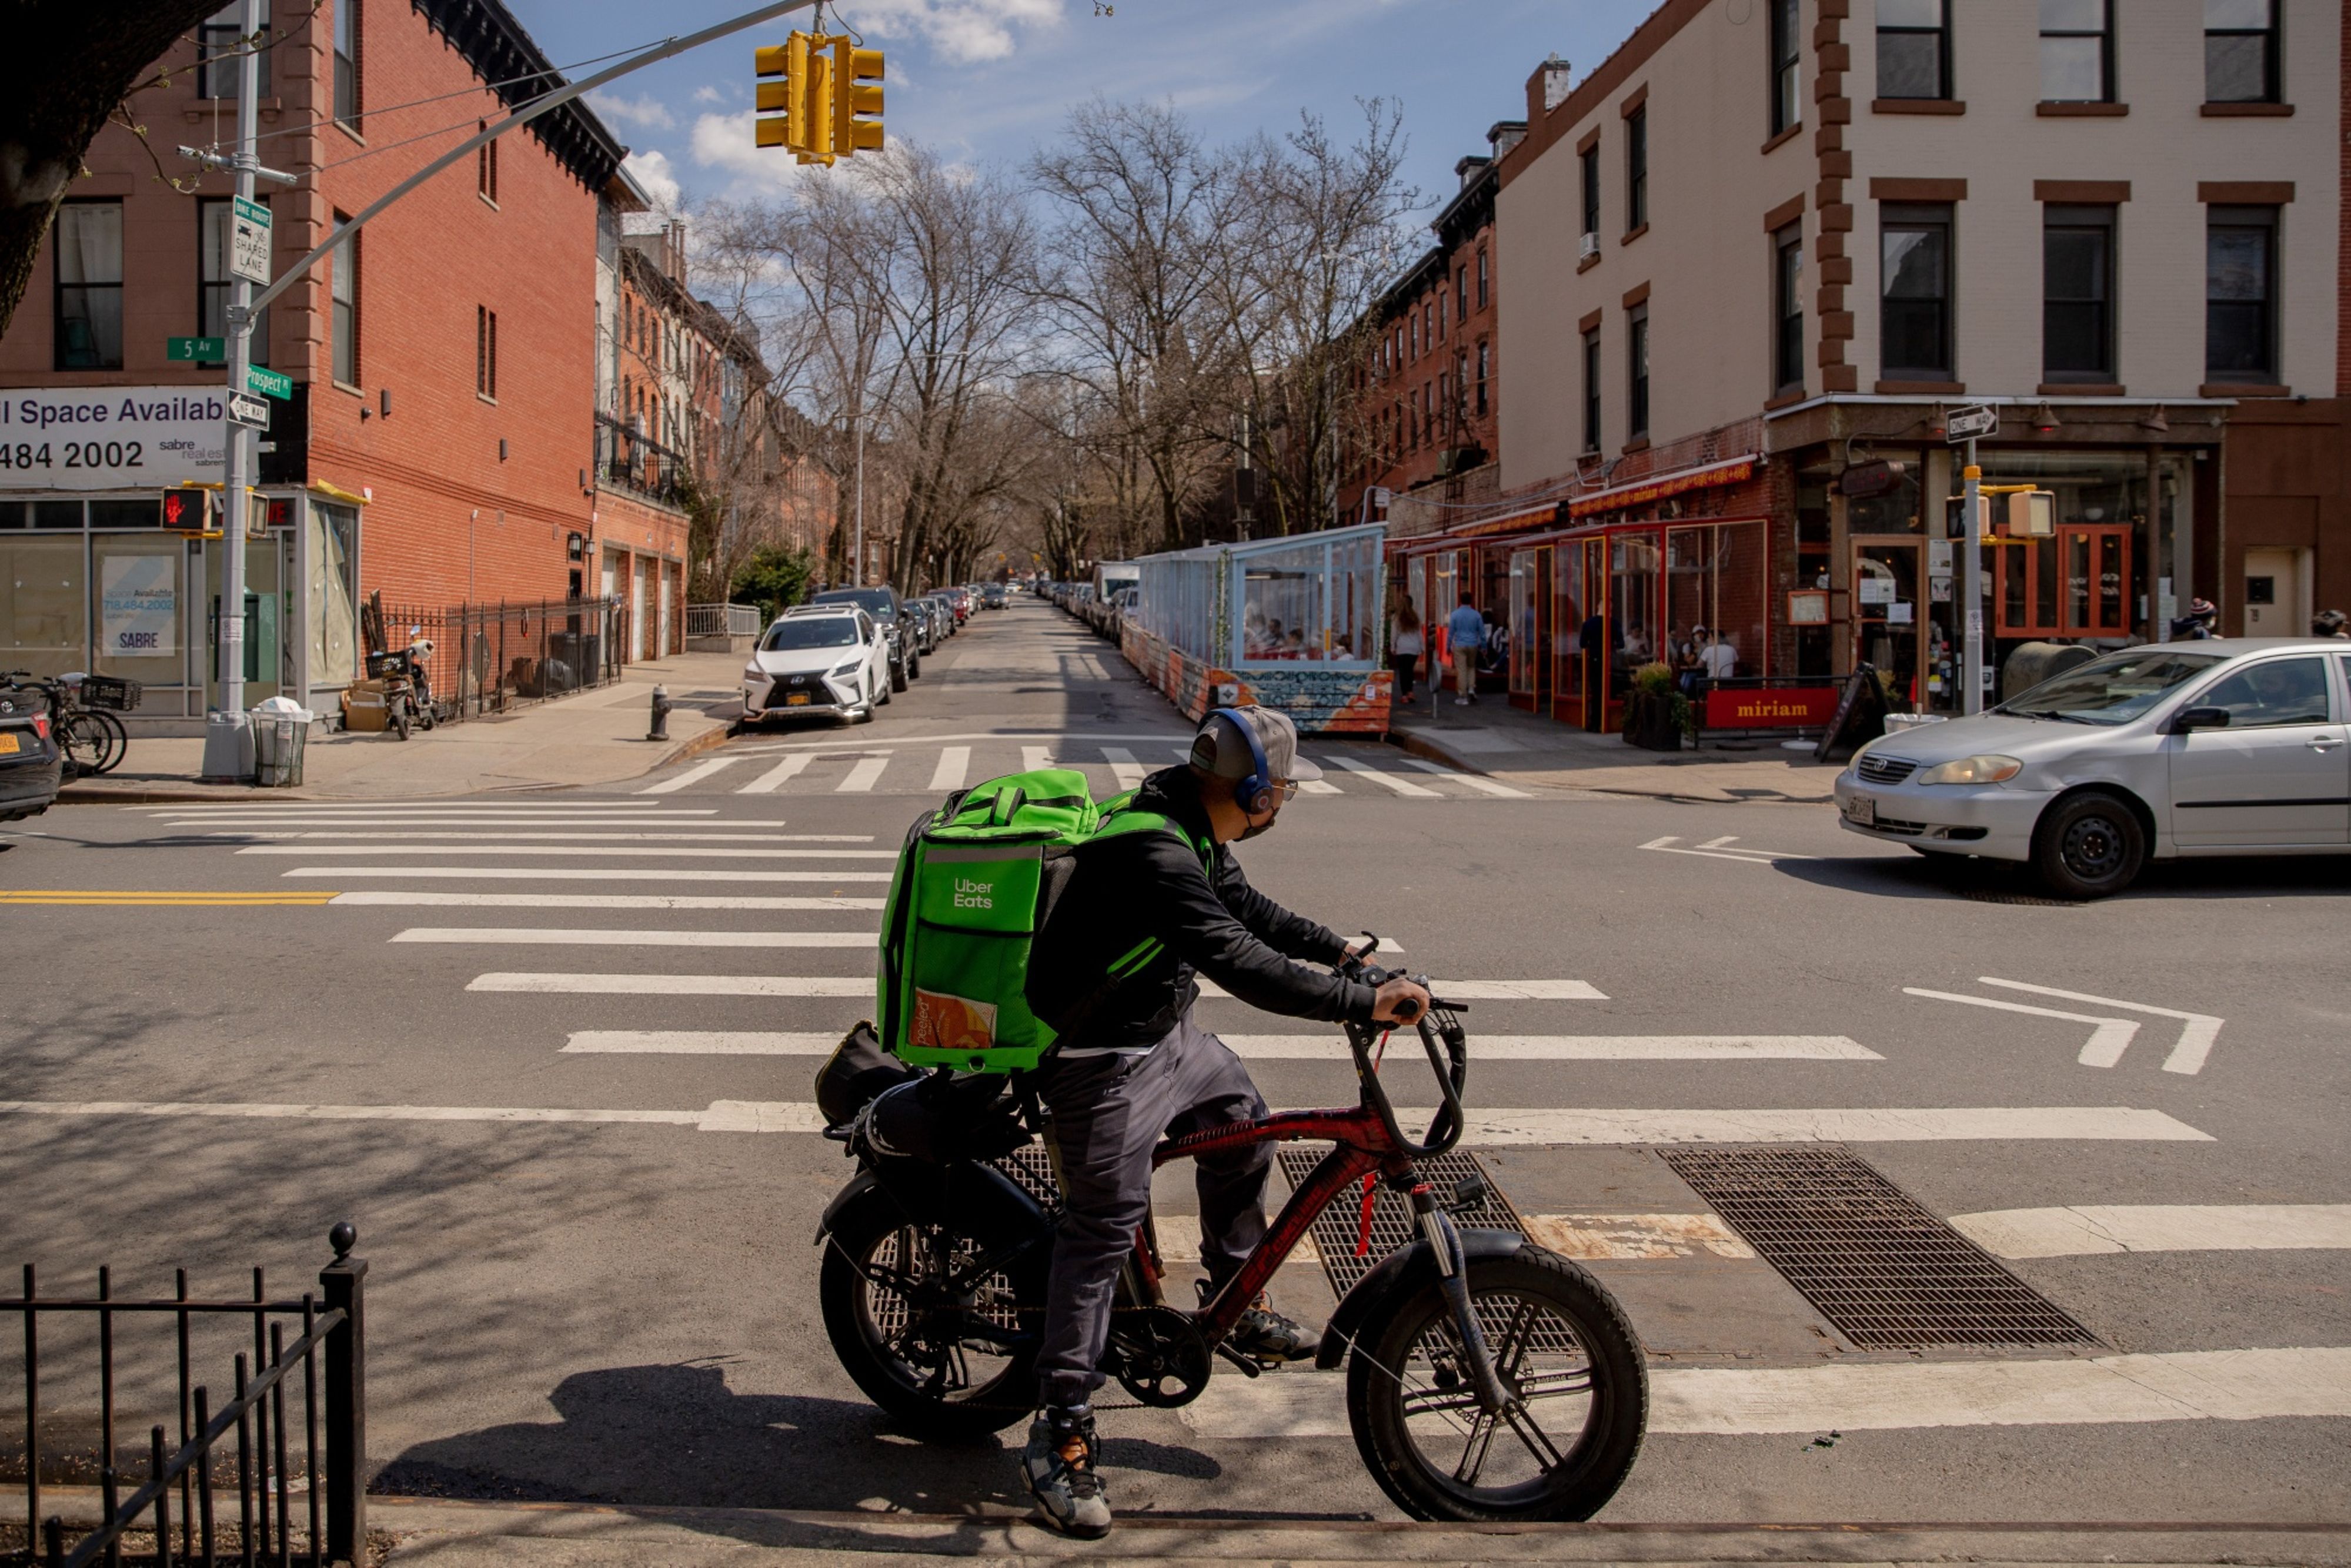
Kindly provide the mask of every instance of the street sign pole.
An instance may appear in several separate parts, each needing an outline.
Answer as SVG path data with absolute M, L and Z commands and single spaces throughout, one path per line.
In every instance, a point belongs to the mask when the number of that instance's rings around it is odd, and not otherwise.
M 1963 476 L 1962 539 L 1963 564 L 1961 591 L 1964 602 L 1964 633 L 1962 672 L 1962 714 L 1974 715 L 1981 712 L 1984 662 L 1982 593 L 1982 562 L 1979 517 L 1980 470 L 1978 461 L 1977 438 L 1971 435 L 1967 440 Z
M 247 781 L 253 774 L 253 741 L 244 703 L 246 523 L 251 499 L 246 491 L 254 450 L 248 430 L 231 414 L 225 421 L 221 595 L 217 618 L 217 711 L 208 714 L 202 772 L 211 781 Z M 251 41 L 261 28 L 260 0 L 240 0 L 238 27 L 245 45 L 239 62 L 234 190 L 239 204 L 252 204 L 256 194 L 258 54 Z M 246 392 L 251 346 L 253 283 L 232 273 L 227 312 L 228 394 L 241 397 Z

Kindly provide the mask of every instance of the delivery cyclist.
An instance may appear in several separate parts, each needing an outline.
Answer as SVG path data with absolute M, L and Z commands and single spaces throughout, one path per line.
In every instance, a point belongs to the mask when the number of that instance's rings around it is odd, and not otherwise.
M 1145 1213 L 1158 1139 L 1268 1113 L 1240 1059 L 1190 1018 L 1202 974 L 1240 1000 L 1270 1013 L 1327 1021 L 1410 1022 L 1429 1002 L 1425 989 L 1398 978 L 1377 989 L 1301 966 L 1334 964 L 1357 949 L 1331 930 L 1280 906 L 1251 887 L 1226 846 L 1269 831 L 1299 781 L 1319 778 L 1319 769 L 1298 756 L 1296 728 L 1285 715 L 1251 706 L 1212 712 L 1196 733 L 1187 763 L 1146 777 L 1132 805 L 1168 819 L 1165 830 L 1110 835 L 1078 848 L 1072 875 L 1031 947 L 1028 1001 L 1061 1038 L 1030 1077 L 1049 1116 L 1066 1207 L 1054 1248 L 1038 1372 L 1040 1406 L 1023 1457 L 1024 1479 L 1050 1524 L 1089 1539 L 1106 1534 L 1112 1519 L 1096 1467 L 1091 1395 L 1100 1383 L 1116 1279 Z M 1262 1143 L 1196 1160 L 1206 1301 L 1237 1271 L 1266 1231 L 1263 1195 L 1273 1150 Z M 1278 1362 L 1312 1355 L 1318 1337 L 1259 1297 L 1228 1341 L 1239 1354 Z

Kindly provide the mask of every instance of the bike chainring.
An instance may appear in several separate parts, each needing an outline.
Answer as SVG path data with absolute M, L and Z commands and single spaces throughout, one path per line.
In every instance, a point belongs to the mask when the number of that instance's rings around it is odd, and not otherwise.
M 1139 1402 L 1147 1406 L 1171 1408 L 1192 1403 L 1206 1387 L 1212 1372 L 1212 1352 L 1187 1313 L 1165 1305 L 1115 1312 L 1104 1368 Z

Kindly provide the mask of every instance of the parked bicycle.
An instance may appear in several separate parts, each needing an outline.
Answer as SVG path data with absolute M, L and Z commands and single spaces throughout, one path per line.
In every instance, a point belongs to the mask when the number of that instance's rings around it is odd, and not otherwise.
M 0 686 L 21 691 L 36 691 L 43 695 L 51 720 L 51 731 L 63 755 L 65 780 L 112 772 L 127 752 L 128 734 L 117 713 L 135 709 L 142 699 L 140 682 L 73 671 L 55 677 L 35 677 L 30 671 L 16 670 L 0 679 Z
M 1162 1142 L 1157 1165 L 1255 1143 L 1311 1140 L 1336 1145 L 1290 1197 L 1241 1270 L 1199 1311 L 1170 1306 L 1161 1287 L 1165 1267 L 1148 1218 L 1121 1278 L 1103 1371 L 1145 1406 L 1172 1408 L 1199 1397 L 1220 1355 L 1251 1378 L 1265 1371 L 1223 1342 L 1323 1210 L 1383 1183 L 1410 1204 L 1416 1239 L 1379 1263 L 1340 1302 L 1322 1335 L 1318 1368 L 1346 1366 L 1345 1401 L 1359 1455 L 1388 1497 L 1418 1520 L 1508 1521 L 1585 1520 L 1605 1504 L 1629 1473 L 1646 1432 L 1646 1388 L 1642 1350 L 1620 1306 L 1585 1270 L 1510 1231 L 1458 1227 L 1448 1209 L 1481 1203 L 1479 1191 L 1439 1196 L 1415 1167 L 1459 1143 L 1468 1051 L 1458 1005 L 1438 1002 L 1415 1026 L 1443 1101 L 1419 1142 L 1404 1134 L 1379 1076 L 1389 1033 L 1381 1025 L 1344 1025 L 1361 1090 L 1353 1109 L 1282 1112 Z M 1054 1205 L 1014 1178 L 999 1156 L 1040 1130 L 1033 1103 L 1012 1110 L 985 1081 L 913 1077 L 887 1060 L 859 1073 L 863 1108 L 828 1131 L 858 1158 L 861 1171 L 830 1205 L 820 1226 L 821 1311 L 836 1354 L 858 1386 L 919 1437 L 964 1440 L 1018 1423 L 1029 1412 L 1055 1222 Z M 938 1160 L 912 1155 L 888 1119 L 924 1093 L 970 1157 Z M 1333 969 L 1374 988 L 1392 976 L 1354 957 Z M 1001 1134 L 994 1149 L 973 1150 L 992 1114 Z

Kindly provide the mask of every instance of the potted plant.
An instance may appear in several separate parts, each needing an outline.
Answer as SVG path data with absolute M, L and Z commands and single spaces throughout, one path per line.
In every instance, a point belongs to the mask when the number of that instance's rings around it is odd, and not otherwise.
M 1639 666 L 1633 674 L 1633 688 L 1625 707 L 1624 737 L 1627 743 L 1646 749 L 1664 751 L 1679 750 L 1693 716 L 1687 698 L 1676 688 L 1674 674 L 1669 664 L 1658 661 Z

